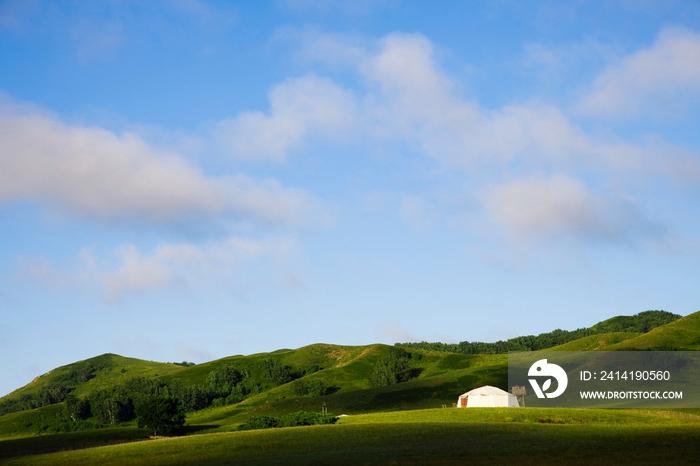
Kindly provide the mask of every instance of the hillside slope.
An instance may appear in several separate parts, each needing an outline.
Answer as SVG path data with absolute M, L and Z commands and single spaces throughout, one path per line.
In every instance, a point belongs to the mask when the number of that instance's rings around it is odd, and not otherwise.
M 692 351 L 700 350 L 700 311 L 677 320 L 671 323 L 654 329 L 648 332 L 609 346 L 607 349 L 612 350 L 665 350 L 670 351 L 675 350 L 679 351 L 683 350 Z
M 507 388 L 507 354 L 463 354 L 414 348 L 403 349 L 379 344 L 353 347 L 328 344 L 315 344 L 292 350 L 288 349 L 245 356 L 233 356 L 189 367 L 176 364 L 154 362 L 108 354 L 60 367 L 45 374 L 0 400 L 0 408 L 17 408 L 13 414 L 0 415 L 0 437 L 48 432 L 58 428 L 81 429 L 99 425 L 98 421 L 74 422 L 67 418 L 65 396 L 73 396 L 86 401 L 99 393 L 115 402 L 135 404 L 134 400 L 119 398 L 128 384 L 150 393 L 161 393 L 181 397 L 198 393 L 206 398 L 204 404 L 191 410 L 187 418 L 189 424 L 207 424 L 222 430 L 230 430 L 253 414 L 279 415 L 299 410 L 317 411 L 324 402 L 333 413 L 356 413 L 451 406 L 457 395 L 477 386 L 486 384 Z M 620 328 L 644 328 L 640 321 L 624 317 L 618 317 L 596 324 L 599 331 L 611 331 L 586 336 L 552 348 L 552 350 L 700 350 L 700 311 L 646 332 L 614 331 Z M 380 361 L 402 350 L 410 380 L 387 386 L 375 386 L 371 381 Z M 238 377 L 222 394 L 213 384 L 223 373 L 232 373 Z M 322 387 L 321 393 L 300 393 L 300 385 Z M 271 363 L 285 375 L 280 381 L 271 378 Z M 48 402 L 38 408 L 30 403 L 42 399 Z M 124 420 L 128 426 L 133 414 Z
M 654 328 L 662 326 L 681 318 L 679 315 L 659 310 L 649 310 L 630 316 L 617 316 L 598 323 L 590 327 L 584 327 L 571 331 L 559 329 L 537 335 L 526 335 L 492 343 L 463 341 L 457 344 L 451 344 L 436 342 L 398 343 L 395 345 L 409 348 L 431 350 L 468 354 L 506 354 L 513 351 L 535 351 L 548 349 L 590 336 L 611 333 L 627 332 L 634 333 L 645 333 Z

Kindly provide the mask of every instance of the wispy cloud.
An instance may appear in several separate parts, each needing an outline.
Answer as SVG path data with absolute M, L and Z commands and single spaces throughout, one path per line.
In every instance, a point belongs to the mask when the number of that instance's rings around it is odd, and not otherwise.
M 76 43 L 76 51 L 79 61 L 85 63 L 96 60 L 99 61 L 109 61 L 113 59 L 115 51 L 124 43 L 124 30 L 121 22 L 117 20 L 111 21 L 103 21 L 99 22 L 92 20 L 80 19 L 73 24 L 70 31 L 70 39 Z
M 606 198 L 591 191 L 581 182 L 568 176 L 557 175 L 550 177 L 530 177 L 516 180 L 498 187 L 491 192 L 486 200 L 486 204 L 496 221 L 507 230 L 510 237 L 518 241 L 545 241 L 567 237 L 572 237 L 584 240 L 607 241 L 627 241 L 642 238 L 657 238 L 665 233 L 664 228 L 647 218 L 634 206 L 630 200 Z
M 210 361 L 214 359 L 214 357 L 210 352 L 205 349 L 183 342 L 181 342 L 176 345 L 176 350 L 179 357 L 183 358 L 187 361 L 197 362 L 197 363 Z
M 0 4 L 0 29 L 11 30 L 19 30 L 28 22 L 30 17 L 39 9 L 39 2 L 36 0 L 8 0 Z
M 231 25 L 235 23 L 237 16 L 233 10 L 220 7 L 211 3 L 199 0 L 169 0 L 168 3 L 174 10 L 179 12 L 194 20 L 202 27 L 217 27 L 227 25 Z
M 686 29 L 664 29 L 650 48 L 640 50 L 623 57 L 611 65 L 596 78 L 590 90 L 584 95 L 579 103 L 579 108 L 581 112 L 603 118 L 634 117 L 645 115 L 675 115 L 686 106 L 689 99 L 698 99 L 700 95 L 700 34 Z
M 135 134 L 126 133 L 118 135 L 98 127 L 71 126 L 49 115 L 11 105 L 0 108 L 0 202 L 29 200 L 53 206 L 71 214 L 101 220 L 126 220 L 147 223 L 166 223 L 193 216 L 209 218 L 249 219 L 287 224 L 309 222 L 320 203 L 303 190 L 286 188 L 274 180 L 255 180 L 241 173 L 229 176 L 210 177 L 180 155 L 151 146 Z
M 385 322 L 376 328 L 375 333 L 375 337 L 379 341 L 389 344 L 393 344 L 399 342 L 414 342 L 418 340 L 413 334 L 409 332 L 399 320 L 391 320 Z
M 455 82 L 440 66 L 436 59 L 433 44 L 421 34 L 391 34 L 373 43 L 363 39 L 304 31 L 296 37 L 302 44 L 301 56 L 307 59 L 315 58 L 323 63 L 344 64 L 363 78 L 364 87 L 356 93 L 360 125 L 324 128 L 331 133 L 351 131 L 355 140 L 407 142 L 416 150 L 440 160 L 445 166 L 470 172 L 498 163 L 502 168 L 516 164 L 522 169 L 531 168 L 538 169 L 544 164 L 555 166 L 588 166 L 597 169 L 634 170 L 640 172 L 640 160 L 650 161 L 654 147 L 621 141 L 613 137 L 587 133 L 558 106 L 533 100 L 492 109 L 485 108 L 461 95 Z M 290 110 L 287 119 L 296 119 Z M 303 113 L 296 117 L 304 121 Z
M 334 34 L 328 36 L 308 30 L 297 35 L 302 47 L 301 57 L 348 68 L 362 79 L 363 87 L 355 92 L 360 124 L 347 129 L 355 133 L 354 140 L 406 144 L 415 151 L 437 159 L 445 168 L 463 171 L 475 185 L 472 192 L 501 181 L 496 178 L 516 176 L 520 179 L 483 197 L 486 209 L 499 224 L 518 237 L 566 236 L 610 241 L 641 236 L 658 238 L 664 228 L 644 216 L 624 189 L 639 183 L 638 179 L 671 187 L 695 179 L 700 170 L 697 156 L 658 138 L 625 141 L 609 133 L 586 130 L 562 108 L 534 100 L 493 109 L 485 108 L 461 95 L 458 84 L 440 66 L 432 43 L 421 34 L 391 34 L 375 42 Z M 696 34 L 676 31 L 663 33 L 651 52 L 640 51 L 604 76 L 620 76 L 636 68 L 663 64 L 664 60 L 674 66 L 695 53 Z M 572 177 L 551 176 L 539 179 L 533 173 L 573 173 L 605 180 L 617 185 L 617 193 L 612 196 L 587 187 Z M 693 60 L 676 79 L 677 89 L 690 85 L 698 60 Z M 416 205 L 404 201 L 401 207 L 402 218 L 415 226 Z M 640 82 L 657 82 L 664 73 L 657 70 L 653 76 L 639 77 Z M 629 99 L 646 89 L 640 84 L 629 88 Z M 606 89 L 612 89 L 614 79 L 598 81 L 610 84 Z M 515 206 L 524 210 L 518 215 Z
M 224 239 L 197 244 L 193 243 L 163 243 L 150 250 L 145 251 L 132 244 L 122 244 L 106 254 L 97 255 L 92 248 L 85 248 L 79 252 L 74 265 L 64 268 L 57 267 L 50 260 L 40 257 L 18 257 L 18 275 L 26 279 L 38 280 L 57 288 L 99 291 L 108 302 L 117 303 L 130 296 L 174 291 L 185 292 L 210 291 L 227 289 L 229 293 L 244 295 L 261 287 L 271 286 L 275 288 L 294 291 L 302 281 L 295 268 L 301 254 L 301 247 L 296 239 L 289 237 L 273 237 L 258 239 L 250 239 L 232 236 Z M 294 280 L 294 285 L 290 287 L 290 280 Z
M 269 93 L 270 111 L 267 115 L 261 112 L 246 112 L 217 123 L 213 131 L 214 136 L 220 141 L 227 152 L 235 157 L 247 159 L 270 159 L 278 161 L 284 160 L 288 152 L 299 145 L 304 138 L 319 134 L 331 135 L 346 132 L 356 123 L 357 111 L 352 93 L 337 86 L 329 79 L 309 74 L 274 86 Z

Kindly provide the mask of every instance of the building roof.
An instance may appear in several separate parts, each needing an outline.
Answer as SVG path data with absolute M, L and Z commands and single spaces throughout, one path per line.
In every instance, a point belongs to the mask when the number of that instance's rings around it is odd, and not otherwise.
M 461 395 L 460 394 L 460 398 L 470 396 L 479 396 L 477 395 L 486 396 L 500 396 L 509 395 L 509 393 L 499 388 L 491 386 L 486 385 L 486 386 L 479 387 L 469 391 Z

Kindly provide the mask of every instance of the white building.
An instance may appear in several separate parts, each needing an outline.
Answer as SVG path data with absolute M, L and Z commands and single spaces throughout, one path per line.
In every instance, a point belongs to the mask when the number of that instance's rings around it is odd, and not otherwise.
M 467 392 L 458 397 L 457 407 L 461 408 L 482 407 L 520 407 L 515 395 L 509 393 L 496 387 L 490 386 L 483 386 Z

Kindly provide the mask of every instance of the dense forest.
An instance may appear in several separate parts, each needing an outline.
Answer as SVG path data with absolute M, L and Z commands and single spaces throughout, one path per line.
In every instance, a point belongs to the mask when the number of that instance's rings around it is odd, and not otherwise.
M 507 340 L 492 343 L 463 341 L 455 344 L 435 342 L 396 343 L 397 346 L 419 349 L 467 354 L 503 354 L 512 351 L 535 351 L 549 348 L 592 335 L 615 332 L 628 332 L 645 333 L 655 328 L 670 323 L 682 317 L 679 315 L 660 310 L 650 310 L 631 316 L 621 316 L 604 321 L 589 328 L 581 328 L 571 331 L 557 329 L 553 331 L 536 335 L 522 336 Z

